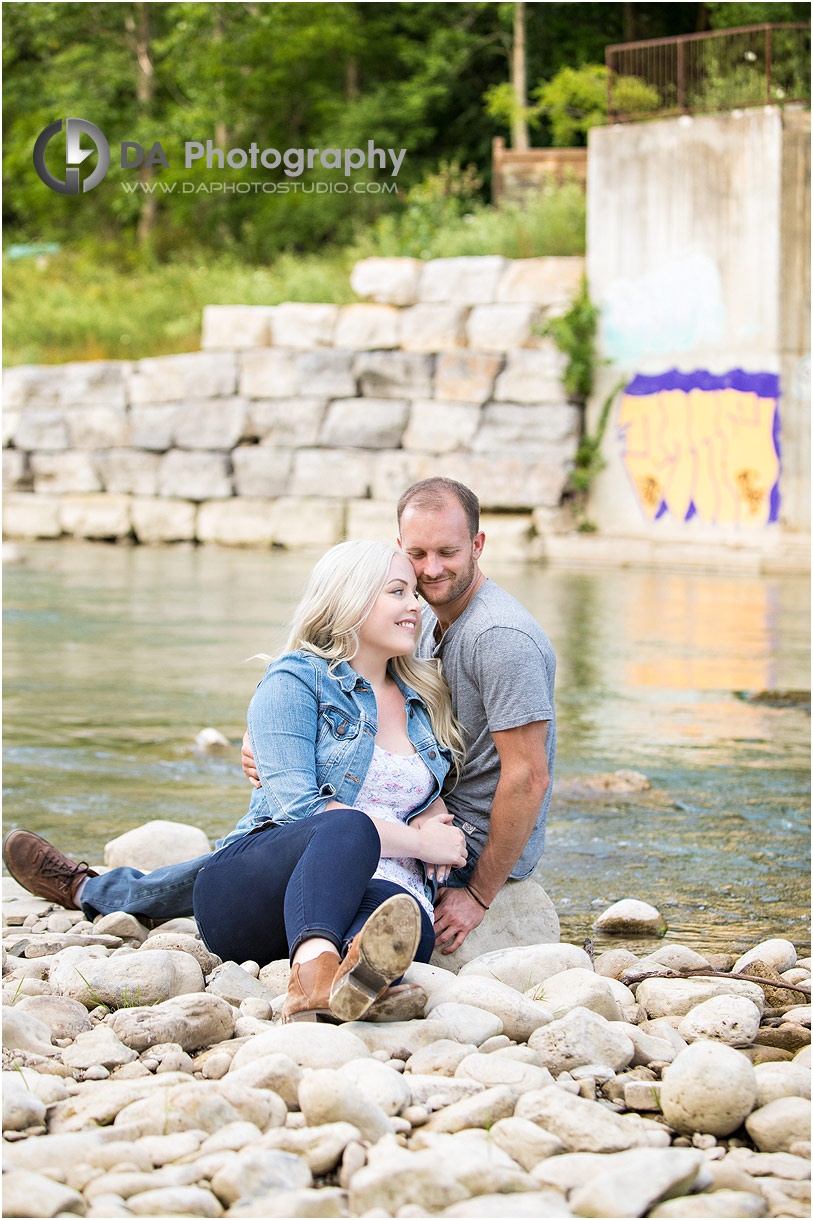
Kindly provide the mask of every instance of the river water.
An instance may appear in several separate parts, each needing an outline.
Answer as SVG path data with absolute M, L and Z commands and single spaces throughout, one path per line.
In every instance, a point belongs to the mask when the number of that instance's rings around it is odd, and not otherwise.
M 668 939 L 714 950 L 740 949 L 775 934 L 809 946 L 809 709 L 752 704 L 735 693 L 809 687 L 809 583 L 804 577 L 506 565 L 486 565 L 486 571 L 527 606 L 545 628 L 557 651 L 558 781 L 624 768 L 643 772 L 653 789 L 630 796 L 585 800 L 554 792 L 546 852 L 535 874 L 557 906 L 564 938 L 580 945 L 600 909 L 621 897 L 634 896 L 659 906 L 669 925 Z M 223 757 L 197 757 L 192 746 L 198 730 L 211 724 L 236 743 L 244 730 L 245 709 L 264 667 L 251 654 L 277 651 L 313 556 L 280 552 L 42 543 L 20 548 L 22 562 L 4 572 L 5 637 L 4 821 L 41 832 L 75 855 L 100 862 L 105 841 L 149 819 L 160 818 L 198 824 L 213 840 L 232 827 L 248 806 L 237 746 Z M 638 953 L 655 945 L 636 941 Z

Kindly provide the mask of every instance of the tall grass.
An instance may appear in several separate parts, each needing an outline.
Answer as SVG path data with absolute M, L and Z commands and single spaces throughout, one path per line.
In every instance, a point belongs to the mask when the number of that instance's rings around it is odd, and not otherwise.
M 495 208 L 481 203 L 464 206 L 410 199 L 400 212 L 386 215 L 349 245 L 311 254 L 283 254 L 268 265 L 249 265 L 229 256 L 199 254 L 162 264 L 142 260 L 136 251 L 109 250 L 88 245 L 41 259 L 4 260 L 4 365 L 110 358 L 123 360 L 198 349 L 202 307 L 207 304 L 276 304 L 286 300 L 346 303 L 355 299 L 348 280 L 354 262 L 361 257 L 406 255 L 425 259 L 466 255 L 500 254 L 512 258 L 584 253 L 585 198 L 576 183 L 548 189 L 526 207 Z

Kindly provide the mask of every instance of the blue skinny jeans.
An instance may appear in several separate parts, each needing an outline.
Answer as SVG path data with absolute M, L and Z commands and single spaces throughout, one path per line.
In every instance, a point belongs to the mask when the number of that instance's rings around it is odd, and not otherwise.
M 373 877 L 380 855 L 380 839 L 371 818 L 356 809 L 341 809 L 279 825 L 269 824 L 240 838 L 211 855 L 197 874 L 193 895 L 194 915 L 206 946 L 224 960 L 253 960 L 261 965 L 293 954 L 300 943 L 316 935 L 331 941 L 341 956 L 371 913 L 390 895 L 408 892 L 391 882 Z M 421 917 L 421 938 L 415 958 L 428 963 L 435 945 L 432 921 L 416 901 Z

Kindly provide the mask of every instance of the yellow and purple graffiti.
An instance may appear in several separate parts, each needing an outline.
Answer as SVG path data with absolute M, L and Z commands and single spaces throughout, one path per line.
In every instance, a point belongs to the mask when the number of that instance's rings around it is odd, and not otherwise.
M 667 514 L 683 522 L 696 516 L 707 523 L 759 527 L 778 520 L 780 459 L 779 377 L 771 373 L 747 373 L 738 369 L 717 377 L 702 369 L 686 374 L 673 370 L 657 376 L 637 375 L 626 388 L 620 407 L 618 434 L 623 460 L 646 518 L 653 521 Z

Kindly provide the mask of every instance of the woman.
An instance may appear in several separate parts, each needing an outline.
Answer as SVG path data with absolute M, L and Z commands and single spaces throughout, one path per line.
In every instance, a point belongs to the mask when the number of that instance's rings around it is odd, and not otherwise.
M 265 962 L 290 954 L 292 967 L 283 1020 L 360 1019 L 415 958 L 428 962 L 434 947 L 432 909 L 437 883 L 466 861 L 465 840 L 439 796 L 445 775 L 463 756 L 463 741 L 452 715 L 448 692 L 436 664 L 411 658 L 421 623 L 415 577 L 410 561 L 395 547 L 372 542 L 346 542 L 331 549 L 316 565 L 295 615 L 284 655 L 270 664 L 248 708 L 248 730 L 262 785 L 254 791 L 248 814 L 196 877 L 194 914 L 207 947 L 225 959 Z

